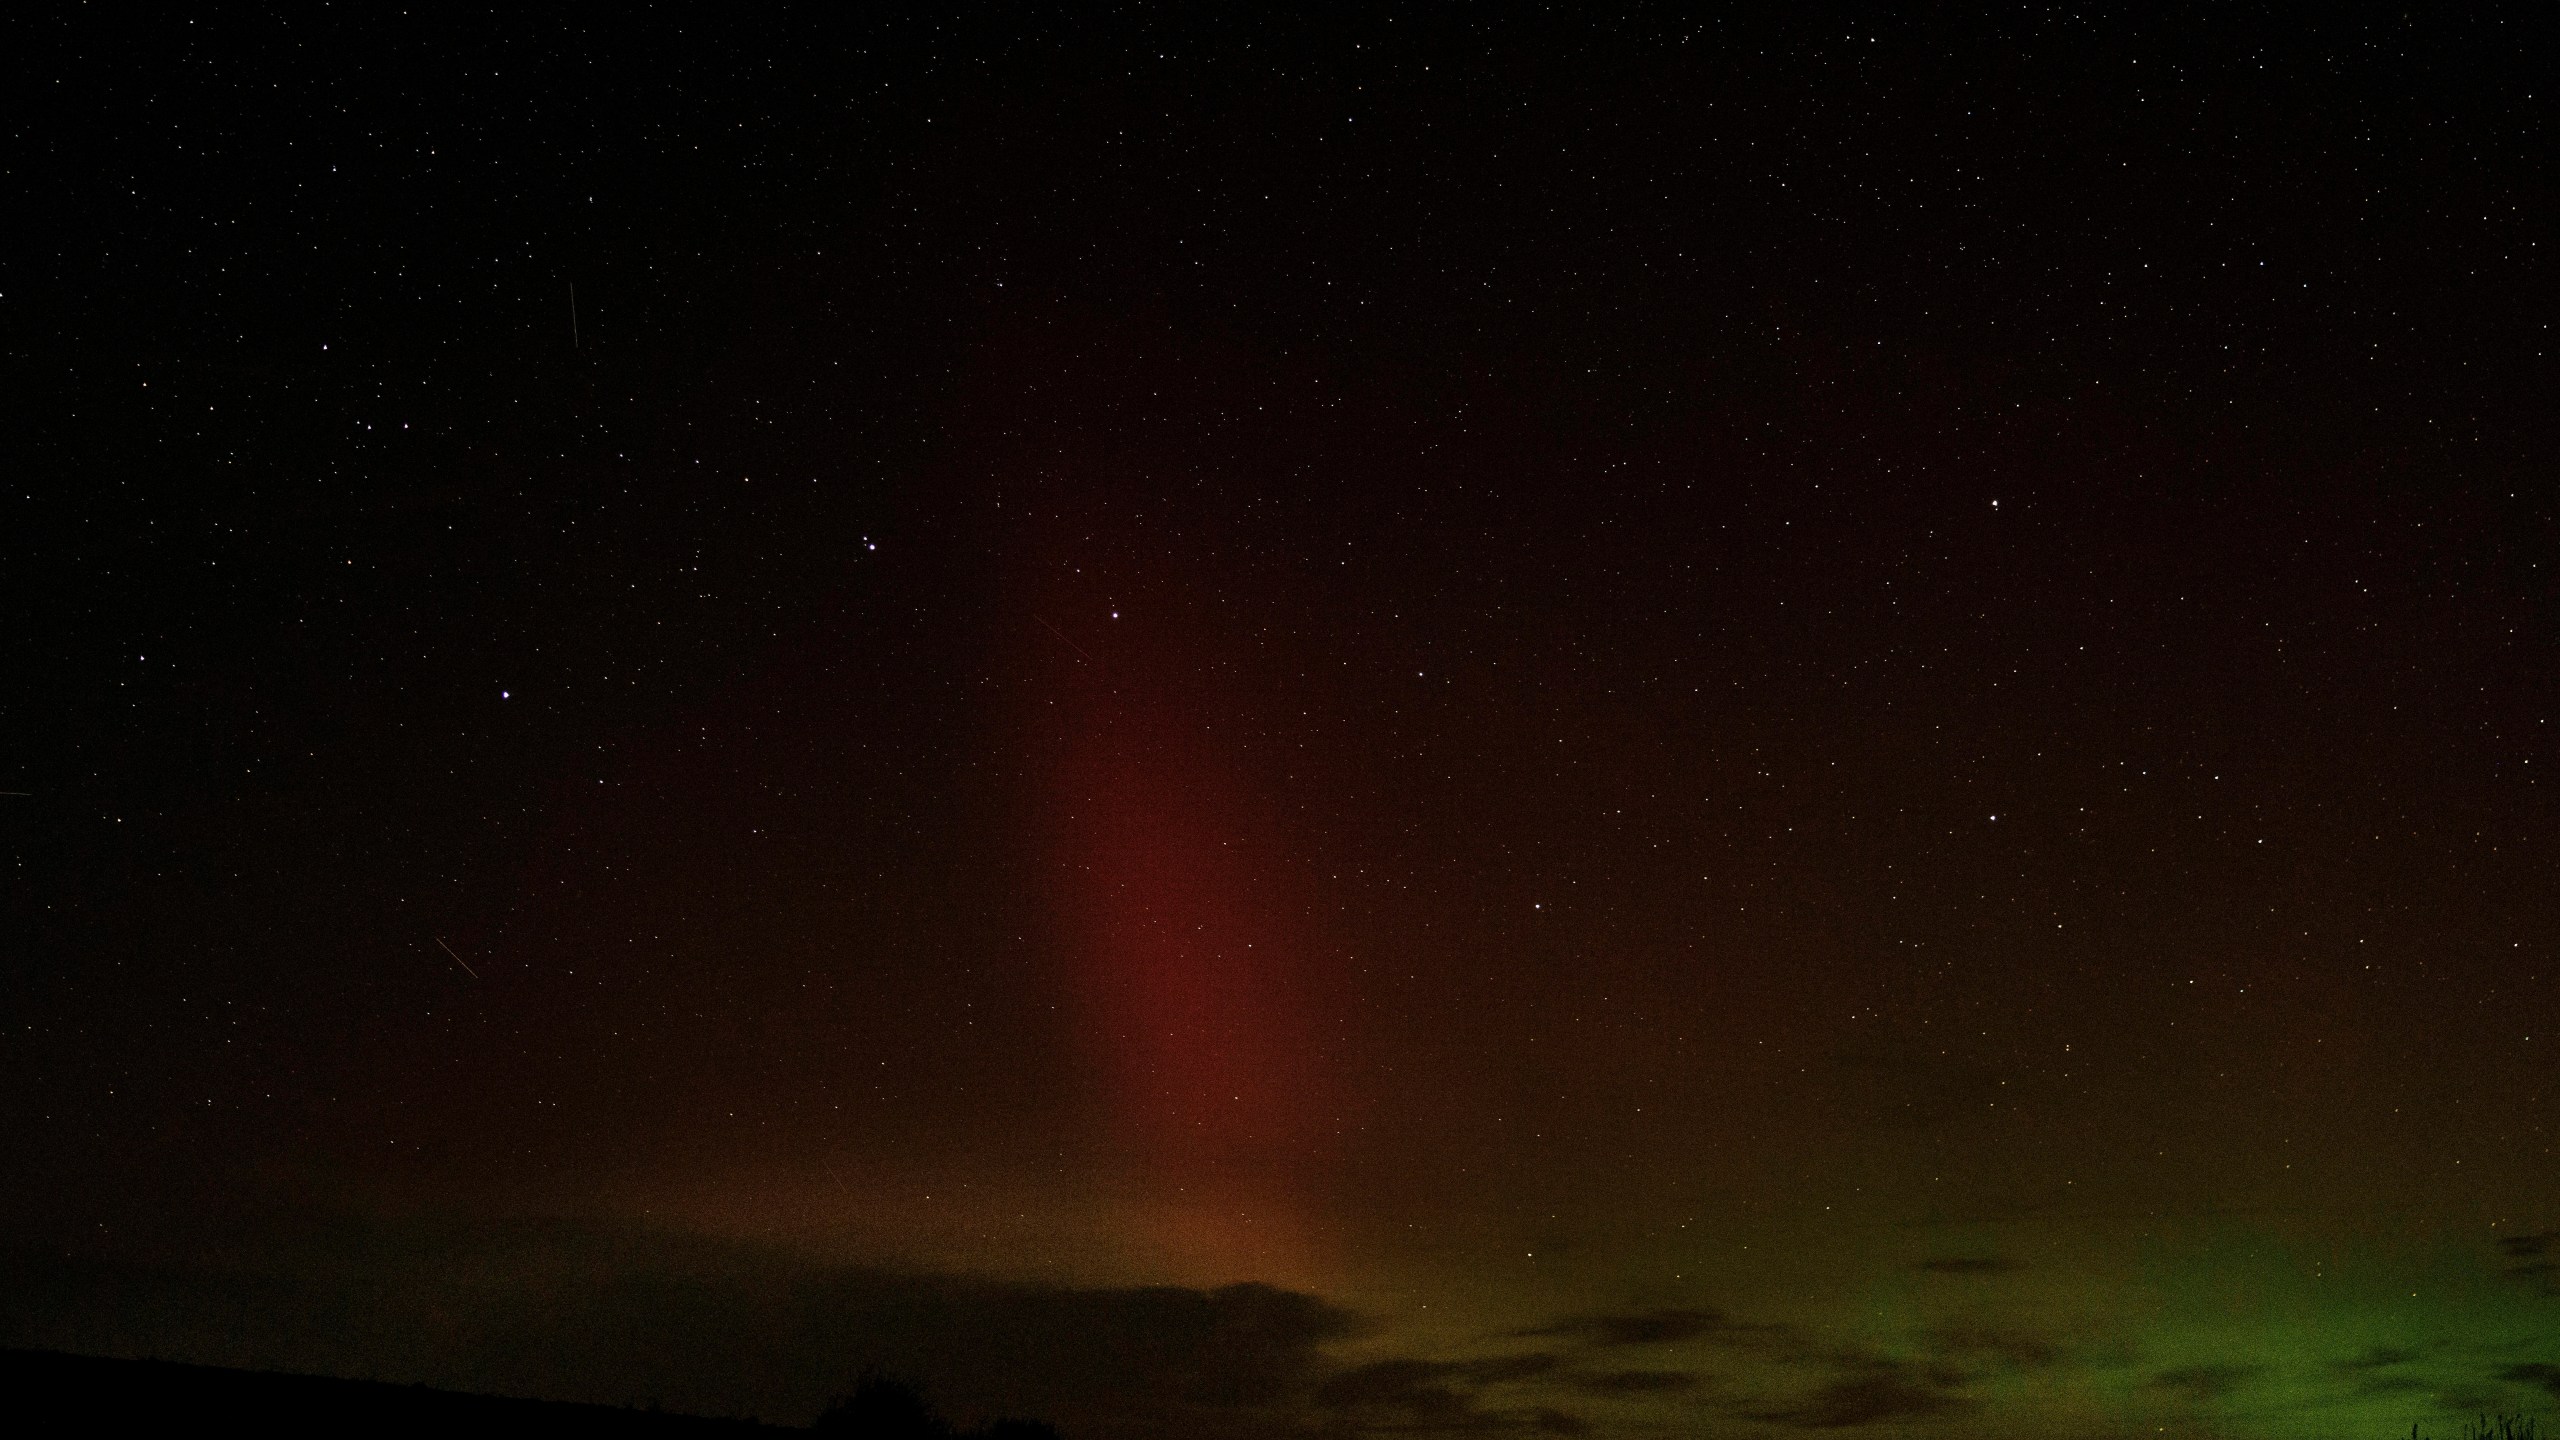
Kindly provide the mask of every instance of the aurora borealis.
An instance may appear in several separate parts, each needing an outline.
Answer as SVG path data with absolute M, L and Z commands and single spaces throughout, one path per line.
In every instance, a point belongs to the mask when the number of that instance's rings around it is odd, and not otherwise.
M 1393 10 L 1328 24 L 1234 13 L 577 22 L 526 16 L 25 22 L 11 192 L 27 255 L 0 297 L 16 427 L 0 517 L 0 830 L 9 854 L 1 1342 L 806 1422 L 868 1367 L 912 1376 L 958 1418 L 1036 1413 L 1075 1437 L 1407 1434 L 2383 1437 L 2560 1406 L 2560 890 L 2549 770 L 2560 766 L 2548 43 L 2493 17 L 2158 22 L 2042 11 L 1896 24 Z

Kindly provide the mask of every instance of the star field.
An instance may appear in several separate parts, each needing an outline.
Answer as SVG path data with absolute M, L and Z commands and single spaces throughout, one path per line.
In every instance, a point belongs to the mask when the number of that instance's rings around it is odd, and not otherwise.
M 0 350 L 15 414 L 0 501 L 0 823 L 9 917 L 2 1342 L 805 1421 L 867 1365 L 915 1374 L 960 1417 L 1033 1412 L 1080 1436 L 1532 1429 L 1575 1434 L 2380 1435 L 2560 1398 L 2555 652 L 2548 44 L 2507 15 L 1679 19 L 1394 8 L 1354 20 L 1143 12 L 962 17 L 57 16 L 19 22 Z

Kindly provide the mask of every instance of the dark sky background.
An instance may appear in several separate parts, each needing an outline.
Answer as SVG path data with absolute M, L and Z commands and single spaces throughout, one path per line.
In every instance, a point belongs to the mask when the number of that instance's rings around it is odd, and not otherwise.
M 2552 33 L 2540 20 L 2243 15 L 2177 25 L 2030 7 L 1929 24 L 1389 9 L 1349 23 L 1156 10 L 582 20 L 349 12 L 22 16 L 8 22 L 0 584 L 2 1341 L 805 1420 L 866 1365 L 903 1368 L 963 1417 L 1027 1410 L 1091 1436 L 1408 1432 L 2345 1435 L 2560 1402 L 2559 552 Z

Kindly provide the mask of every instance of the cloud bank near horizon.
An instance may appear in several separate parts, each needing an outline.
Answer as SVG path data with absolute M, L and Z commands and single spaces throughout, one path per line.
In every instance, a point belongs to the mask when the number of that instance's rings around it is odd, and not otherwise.
M 0 1301 L 0 1344 L 424 1383 L 459 1389 L 805 1422 L 869 1368 L 910 1376 L 959 1418 L 1037 1414 L 1080 1436 L 1262 1436 L 1429 1431 L 1602 1434 L 1711 1422 L 1723 1433 L 2023 1433 L 2065 1418 L 2130 1435 L 2176 1418 L 2236 1433 L 2286 1434 L 2306 1423 L 2355 1434 L 2459 1412 L 2544 1409 L 2560 1398 L 2560 1333 L 2537 1262 L 2551 1237 L 2509 1237 L 2482 1260 L 2509 1297 L 2506 1331 L 2429 1332 L 2425 1313 L 2384 1337 L 2370 1315 L 2334 1314 L 2306 1328 L 2279 1317 L 2217 1331 L 2160 1324 L 2105 1333 L 2044 1323 L 1985 1289 L 2034 1278 L 2034 1267 L 1980 1254 L 1911 1267 L 1917 1285 L 1965 1291 L 1964 1320 L 1916 1319 L 1896 1330 L 1764 1319 L 1711 1306 L 1596 1308 L 1429 1348 L 1327 1298 L 1273 1286 L 1080 1288 L 817 1262 L 783 1251 L 603 1223 L 344 1223 L 172 1260 L 10 1255 Z

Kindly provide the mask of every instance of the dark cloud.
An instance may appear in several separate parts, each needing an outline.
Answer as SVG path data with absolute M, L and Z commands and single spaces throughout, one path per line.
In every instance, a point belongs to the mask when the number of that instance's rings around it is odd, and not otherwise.
M 2335 1368 L 2345 1373 L 2363 1373 L 2406 1364 L 2421 1358 L 2419 1352 L 2401 1347 L 2378 1346 L 2367 1349 L 2361 1356 L 2335 1363 Z
M 2466 1414 L 2481 1417 L 2498 1410 L 2508 1397 L 2494 1386 L 2472 1387 L 2457 1385 L 2433 1392 L 2431 1397 L 2436 1409 L 2457 1414 Z
M 1927 1418 L 1967 1408 L 1970 1402 L 1902 1373 L 1897 1367 L 1879 1366 L 1872 1373 L 1830 1381 L 1798 1405 L 1752 1412 L 1752 1418 L 1800 1428 L 1836 1429 Z
M 1352 1316 L 1314 1297 L 1256 1284 L 1217 1289 L 1056 1287 L 818 1264 L 772 1251 L 607 1226 L 344 1227 L 209 1258 L 169 1262 L 0 1258 L 0 1344 L 427 1383 L 456 1389 L 805 1421 L 868 1366 L 915 1378 L 943 1408 L 962 1418 L 1025 1413 L 1053 1419 L 1069 1432 L 1248 1436 L 1289 1428 L 1328 1367 L 1319 1347 L 1352 1331 Z
M 1460 1367 L 1469 1380 L 1479 1383 L 1492 1383 L 1524 1379 L 1551 1372 L 1561 1364 L 1560 1356 L 1544 1353 L 1530 1353 L 1518 1355 L 1495 1357 L 1466 1362 Z
M 2360 1397 L 2376 1397 L 2402 1395 L 2437 1394 L 2440 1386 L 2418 1376 L 2371 1373 L 2353 1385 L 2350 1393 Z
M 2236 1390 L 2259 1372 L 2259 1367 L 2205 1364 L 2176 1367 L 2158 1372 L 2148 1382 L 2152 1388 L 2173 1391 L 2193 1400 L 2208 1401 L 2221 1399 Z
M 1690 1389 L 1698 1384 L 1698 1376 L 1687 1372 L 1662 1370 L 1626 1370 L 1568 1376 L 1566 1383 L 1593 1395 L 1658 1393 Z
M 1524 1333 L 1529 1336 L 1569 1338 L 1601 1346 L 1630 1346 L 1673 1343 L 1739 1328 L 1725 1314 L 1712 1308 L 1665 1308 L 1645 1312 L 1577 1317 Z
M 2497 1241 L 2497 1248 L 2502 1255 L 2519 1263 L 2510 1266 L 2506 1274 L 2533 1285 L 2546 1293 L 2560 1295 L 2560 1230 L 2530 1234 L 2504 1237 Z
M 1333 1406 L 1388 1403 L 1420 1386 L 1448 1382 L 1475 1387 L 1527 1379 L 1551 1373 L 1561 1365 L 1560 1357 L 1545 1353 L 1530 1353 L 1462 1361 L 1428 1361 L 1399 1358 L 1374 1362 L 1337 1373 L 1325 1381 L 1317 1391 L 1318 1402 Z
M 2497 1372 L 2500 1379 L 2513 1383 L 2531 1385 L 2541 1389 L 2556 1399 L 2560 1399 L 2560 1365 L 2540 1361 L 2505 1367 Z
M 2506 1272 L 2512 1277 L 2537 1286 L 2547 1293 L 2560 1294 L 2560 1263 L 2545 1260 L 2512 1267 Z
M 2388 1373 L 2422 1358 L 2421 1352 L 2403 1347 L 2375 1346 L 2355 1357 L 2333 1363 L 2332 1369 L 2340 1375 L 2354 1381 L 2353 1393 L 2362 1396 L 2432 1393 L 2438 1387 L 2415 1375 Z
M 2012 1262 L 1996 1257 L 1947 1257 L 1930 1259 L 1919 1262 L 1916 1268 L 1934 1274 L 1971 1276 L 2009 1273 L 2017 1267 Z
M 1317 1402 L 1326 1408 L 1351 1412 L 1393 1412 L 1401 1420 L 1434 1428 L 1457 1428 L 1470 1421 L 1481 1422 L 1486 1418 L 1450 1383 L 1464 1372 L 1457 1364 L 1406 1359 L 1392 1359 L 1359 1366 L 1329 1378 L 1316 1391 Z
M 2000 1330 L 1979 1326 L 1948 1326 L 1928 1332 L 1926 1338 L 1937 1355 L 1968 1363 L 1992 1362 L 2018 1369 L 2042 1369 L 2056 1364 L 2062 1358 L 2060 1345 L 2043 1337 L 2012 1330 Z
M 1316 1389 L 1317 1404 L 1353 1424 L 1382 1425 L 1399 1430 L 1466 1431 L 1538 1430 L 1553 1433 L 1582 1433 L 1585 1427 L 1579 1418 L 1551 1408 L 1514 1409 L 1480 1405 L 1481 1386 L 1544 1374 L 1556 1368 L 1555 1356 L 1528 1355 L 1467 1362 L 1448 1362 L 1398 1358 L 1368 1363 L 1331 1376 Z

